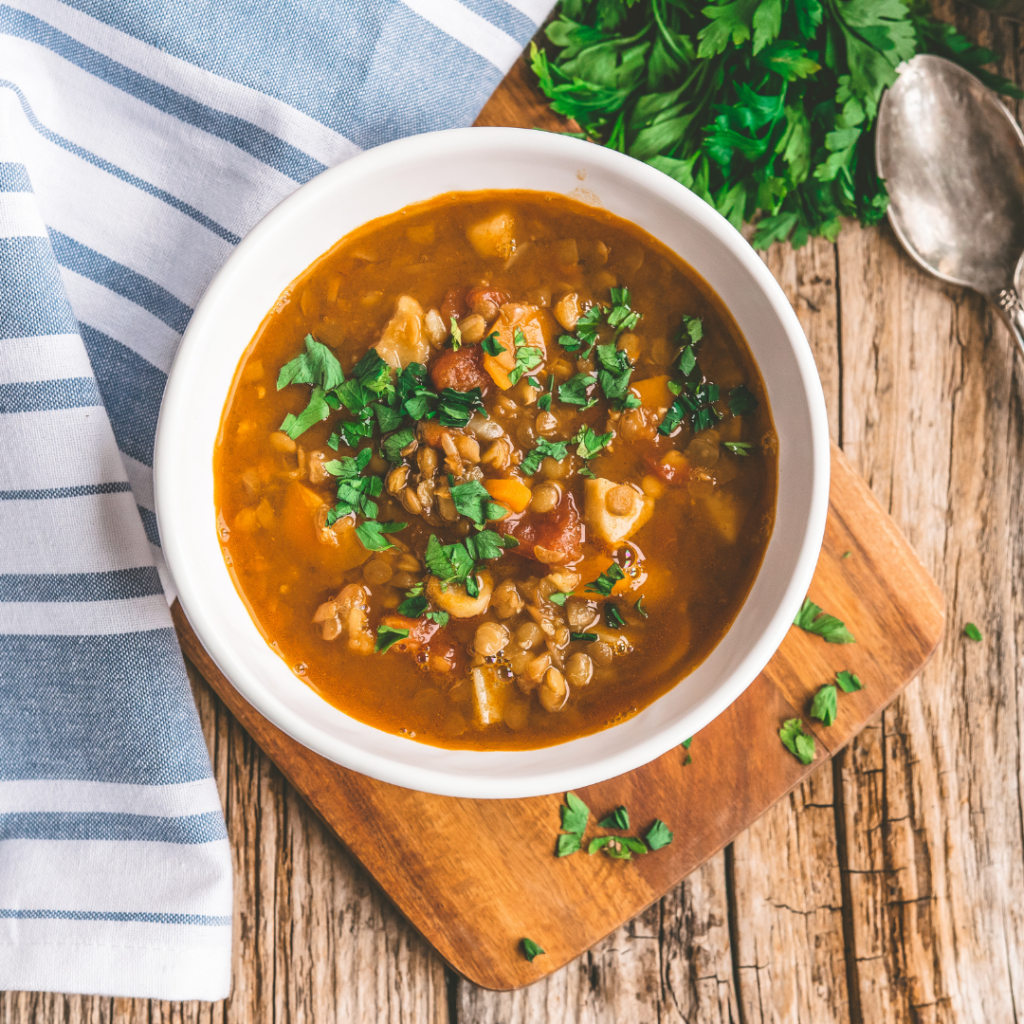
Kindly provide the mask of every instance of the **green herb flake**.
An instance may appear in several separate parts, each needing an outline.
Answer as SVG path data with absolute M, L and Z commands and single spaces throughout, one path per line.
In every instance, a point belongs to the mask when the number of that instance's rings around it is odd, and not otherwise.
M 598 434 L 589 426 L 583 425 L 569 442 L 577 444 L 576 453 L 581 459 L 588 460 L 593 458 L 612 442 L 615 433 Z
M 581 836 L 586 829 L 590 812 L 588 806 L 572 791 L 565 793 L 565 803 L 561 808 L 562 830 Z
M 690 748 L 693 738 L 691 737 L 683 741 L 681 745 L 683 749 L 686 753 L 682 765 L 684 767 L 692 763 L 693 758 L 690 752 Z
M 492 497 L 480 481 L 474 480 L 450 487 L 451 498 L 458 512 L 470 518 L 474 523 L 482 524 L 490 520 L 500 520 L 508 515 L 507 507 L 493 501 Z
M 574 592 L 559 592 L 557 591 L 549 595 L 548 600 L 557 605 L 564 607 L 565 604 L 568 598 L 572 596 Z
M 523 952 L 527 959 L 532 963 L 537 956 L 544 955 L 546 951 L 537 943 L 531 939 L 524 937 L 521 941 Z
M 652 851 L 660 849 L 668 845 L 673 841 L 674 833 L 670 831 L 664 822 L 659 819 L 655 819 L 645 838 L 647 845 Z
M 983 638 L 982 634 L 978 627 L 973 622 L 968 622 L 963 629 L 963 635 L 969 639 L 976 642 L 981 642 Z
M 513 339 L 515 347 L 515 366 L 508 374 L 510 382 L 514 385 L 527 373 L 537 368 L 543 362 L 543 354 L 540 349 L 528 343 L 521 328 L 516 328 L 513 334 Z
M 584 589 L 589 592 L 596 593 L 605 597 L 609 596 L 617 582 L 625 579 L 625 573 L 617 563 L 612 563 L 609 568 L 600 574 L 596 581 L 586 584 Z
M 784 746 L 805 765 L 809 765 L 814 759 L 815 753 L 815 742 L 812 735 L 804 733 L 802 719 L 794 718 L 786 721 L 778 733 Z
M 400 641 L 407 638 L 410 634 L 409 629 L 401 629 L 389 627 L 382 624 L 378 628 L 375 646 L 375 653 L 381 653 L 386 652 L 391 646 Z
M 597 374 L 582 372 L 571 377 L 557 388 L 559 400 L 566 404 L 579 406 L 582 412 L 596 404 L 598 400 L 590 395 L 590 390 L 597 382 Z
M 550 457 L 560 462 L 568 456 L 568 442 L 552 442 L 545 439 L 540 439 L 537 444 L 524 458 L 520 464 L 520 471 L 527 476 L 532 476 L 537 473 L 544 458 Z
M 355 531 L 358 538 L 365 549 L 372 551 L 383 551 L 395 546 L 384 536 L 389 533 L 393 533 L 405 528 L 408 524 L 399 522 L 382 523 L 372 520 L 368 520 L 357 525 Z
M 592 839 L 587 850 L 588 854 L 592 855 L 602 850 L 606 856 L 618 860 L 631 860 L 634 854 L 647 854 L 647 848 L 641 840 L 630 836 L 604 836 Z
M 756 410 L 759 404 L 757 400 L 745 385 L 741 384 L 729 392 L 728 404 L 730 411 L 734 416 L 748 415 Z
M 608 816 L 599 822 L 599 827 L 609 829 L 613 829 L 624 830 L 630 828 L 630 822 L 627 807 L 620 805 Z
M 722 445 L 735 455 L 744 457 L 749 456 L 751 452 L 756 446 L 750 442 L 724 442 Z
M 848 550 L 842 554 L 841 559 L 844 560 L 848 559 L 852 555 L 852 551 Z
M 484 352 L 493 357 L 496 357 L 507 350 L 500 342 L 498 332 L 493 332 L 482 340 L 481 345 Z
M 570 638 L 572 641 L 593 642 L 599 640 L 599 635 L 591 632 L 570 632 Z
M 819 720 L 826 726 L 830 726 L 834 723 L 837 713 L 837 687 L 830 684 L 821 687 L 814 696 L 810 712 L 810 716 Z
M 604 606 L 604 618 L 606 626 L 613 629 L 620 629 L 626 625 L 625 621 L 615 602 L 606 602 Z
M 634 609 L 641 618 L 646 619 L 649 617 L 649 613 L 643 605 L 644 595 L 641 594 L 637 599 L 634 605 Z
M 805 631 L 822 637 L 827 642 L 836 644 L 855 643 L 855 639 L 841 620 L 824 612 L 821 608 L 806 598 L 793 624 Z
M 836 673 L 836 682 L 839 688 L 845 693 L 850 693 L 858 691 L 863 688 L 858 676 L 847 670 Z
M 582 833 L 573 832 L 561 834 L 557 837 L 556 852 L 556 856 L 563 857 L 571 855 L 577 852 L 581 849 L 582 837 Z
M 461 330 L 455 317 L 451 315 L 450 320 L 450 334 L 453 351 L 458 351 L 462 343 L 462 339 Z
M 402 450 L 409 446 L 415 438 L 414 430 L 406 428 L 384 436 L 381 442 L 381 454 L 388 462 L 397 465 L 403 462 Z

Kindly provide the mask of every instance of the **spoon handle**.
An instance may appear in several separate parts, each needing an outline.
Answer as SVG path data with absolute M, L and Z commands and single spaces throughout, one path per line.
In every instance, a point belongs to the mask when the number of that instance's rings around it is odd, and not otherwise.
M 1020 351 L 1024 356 L 1024 306 L 1020 295 L 1016 288 L 1004 288 L 995 297 L 995 301 L 1017 342 Z

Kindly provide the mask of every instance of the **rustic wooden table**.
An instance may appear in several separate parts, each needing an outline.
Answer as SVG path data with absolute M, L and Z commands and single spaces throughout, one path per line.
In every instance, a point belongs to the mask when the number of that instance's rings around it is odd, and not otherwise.
M 798 251 L 776 246 L 766 258 L 800 316 L 818 361 L 833 435 L 891 513 L 945 592 L 950 629 L 929 666 L 884 715 L 726 849 L 639 917 L 560 972 L 526 990 L 498 995 L 457 979 L 375 888 L 197 676 L 196 694 L 227 816 L 235 863 L 236 915 L 233 995 L 221 1004 L 179 1004 L 28 993 L 0 994 L 0 1024 L 122 1024 L 178 1020 L 230 1024 L 337 1021 L 346 1024 L 511 1024 L 515 1022 L 798 1022 L 802 1024 L 928 1022 L 1018 1022 L 1024 1012 L 1024 655 L 1024 368 L 1004 327 L 980 298 L 928 279 L 901 253 L 888 226 L 866 232 L 850 225 L 834 245 L 818 240 Z M 968 8 L 942 5 L 939 13 L 1006 56 L 1001 72 L 1020 81 L 1021 28 Z M 511 123 L 505 103 L 515 98 L 522 123 L 550 124 L 520 65 L 480 123 Z M 983 643 L 964 642 L 958 628 L 969 619 L 982 627 Z M 697 736 L 693 757 L 714 757 Z

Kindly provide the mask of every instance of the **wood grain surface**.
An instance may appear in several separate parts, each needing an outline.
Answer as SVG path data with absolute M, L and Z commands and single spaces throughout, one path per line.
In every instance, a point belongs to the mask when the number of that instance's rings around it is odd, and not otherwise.
M 438 797 L 381 783 L 335 765 L 292 740 L 246 703 L 206 653 L 177 603 L 172 610 L 185 654 L 248 733 L 421 934 L 462 977 L 490 989 L 509 990 L 536 982 L 583 952 L 644 909 L 715 854 L 813 770 L 787 752 L 777 737 L 783 721 L 802 716 L 817 738 L 819 760 L 831 756 L 896 696 L 929 658 L 943 634 L 942 595 L 896 527 L 838 448 L 833 446 L 829 517 L 810 593 L 824 608 L 841 617 L 859 640 L 856 645 L 833 645 L 793 627 L 764 671 L 733 705 L 699 733 L 690 754 L 678 747 L 633 772 L 578 791 L 598 820 L 619 806 L 628 806 L 634 829 L 643 834 L 657 817 L 676 834 L 671 845 L 627 864 L 580 854 L 569 860 L 553 856 L 561 795 L 524 800 L 467 800 Z M 842 695 L 837 719 L 828 729 L 806 716 L 815 692 L 844 668 L 855 672 L 867 684 L 858 692 Z M 529 963 L 518 946 L 524 935 L 541 941 L 546 954 Z
M 877 721 L 700 869 L 585 955 L 534 986 L 512 993 L 494 993 L 457 979 L 388 902 L 198 678 L 195 690 L 225 809 L 235 860 L 236 915 L 233 995 L 226 1003 L 178 1004 L 27 993 L 0 995 L 0 1024 L 206 1024 L 421 1024 L 777 1024 L 1010 1024 L 1024 1017 L 1024 829 L 1022 748 L 1024 653 L 1024 368 L 1005 329 L 980 298 L 928 279 L 902 254 L 887 225 L 867 232 L 848 225 L 835 245 L 816 240 L 797 252 L 777 246 L 766 255 L 811 340 L 825 390 L 832 434 L 913 545 L 945 595 L 950 629 L 926 670 Z M 1021 28 L 973 8 L 943 2 L 936 9 L 972 37 L 1005 54 L 1001 72 L 1021 82 Z M 520 66 L 505 85 L 519 107 L 492 102 L 480 122 L 550 125 Z M 966 620 L 980 625 L 983 643 L 967 643 L 958 631 Z M 694 757 L 716 756 L 695 742 Z

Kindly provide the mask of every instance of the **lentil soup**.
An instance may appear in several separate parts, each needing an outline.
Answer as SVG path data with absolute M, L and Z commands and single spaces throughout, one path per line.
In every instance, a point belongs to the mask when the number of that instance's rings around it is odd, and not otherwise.
M 777 439 L 762 378 L 736 322 L 701 276 L 657 240 L 621 218 L 563 196 L 525 191 L 450 193 L 372 222 L 342 239 L 289 287 L 263 322 L 237 369 L 214 452 L 215 498 L 222 550 L 238 591 L 267 641 L 297 675 L 338 709 L 377 728 L 438 746 L 487 750 L 539 748 L 603 729 L 634 715 L 697 667 L 724 636 L 751 588 L 772 532 L 777 486 Z

